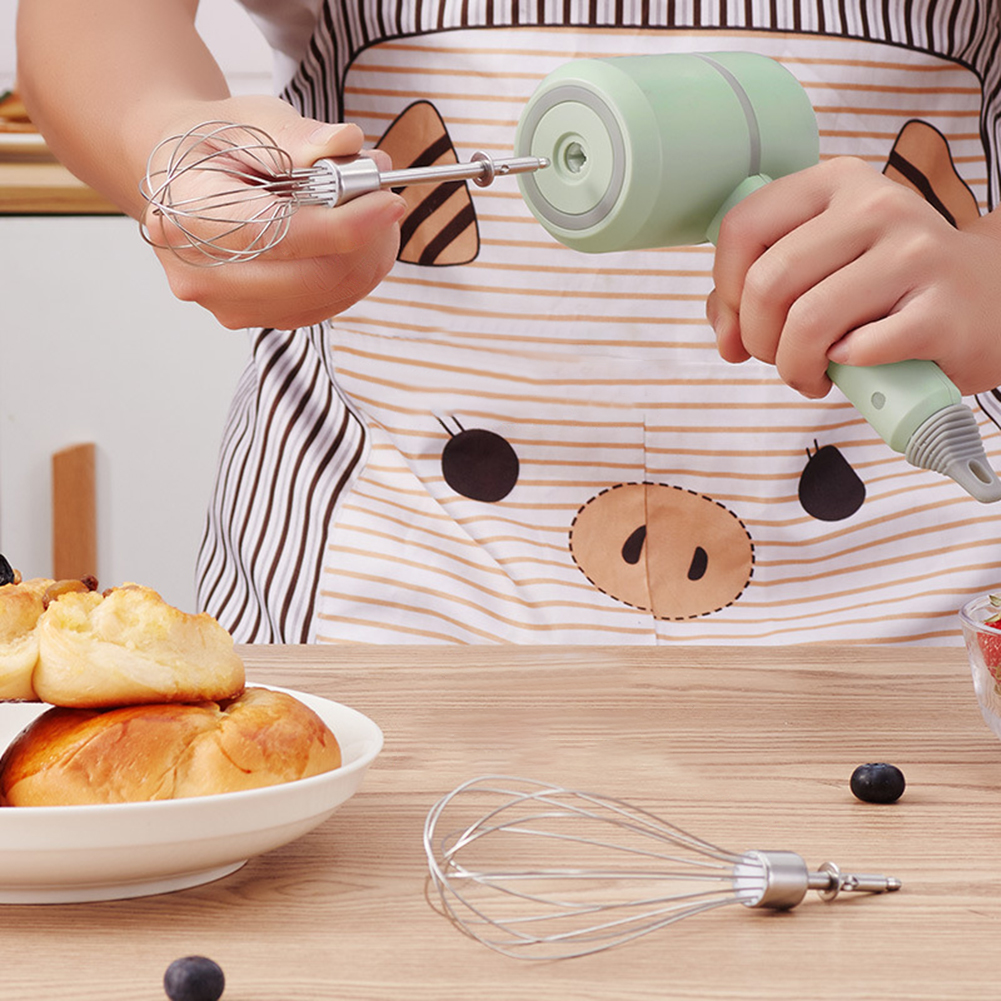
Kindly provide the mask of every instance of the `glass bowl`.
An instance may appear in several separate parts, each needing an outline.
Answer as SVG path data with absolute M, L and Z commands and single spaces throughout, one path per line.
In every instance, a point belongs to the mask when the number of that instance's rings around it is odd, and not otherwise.
M 984 624 L 985 620 L 1001 611 L 1001 604 L 994 605 L 990 594 L 984 594 L 966 603 L 959 611 L 963 634 L 971 668 L 975 692 L 984 720 L 997 736 L 1001 739 L 1001 630 Z M 995 593 L 1001 602 L 1001 587 Z

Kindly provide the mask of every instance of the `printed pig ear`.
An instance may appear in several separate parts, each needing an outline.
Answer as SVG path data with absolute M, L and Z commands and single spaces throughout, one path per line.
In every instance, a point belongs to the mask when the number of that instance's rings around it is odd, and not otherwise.
M 398 190 L 408 205 L 408 212 L 401 225 L 401 248 L 398 255 L 399 261 L 421 265 L 459 265 L 471 262 L 478 255 L 479 237 L 475 212 L 466 181 L 446 181 L 405 187 Z M 458 159 L 443 120 L 433 105 L 424 100 L 409 106 L 390 126 L 376 146 L 391 156 L 393 170 L 456 163 Z
M 941 213 L 953 226 L 962 226 L 978 218 L 980 213 L 973 193 L 959 175 L 953 162 L 948 142 L 944 135 L 931 125 L 921 120 L 912 120 L 905 125 L 897 137 L 884 171 L 885 176 L 913 188 Z

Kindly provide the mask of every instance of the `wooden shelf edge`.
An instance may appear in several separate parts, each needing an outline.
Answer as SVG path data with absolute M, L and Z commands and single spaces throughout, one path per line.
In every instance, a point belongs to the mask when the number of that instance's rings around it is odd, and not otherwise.
M 108 215 L 124 215 L 121 210 L 95 191 L 77 179 L 62 165 L 54 163 L 0 162 L 0 214 L 13 215 L 93 214 Z

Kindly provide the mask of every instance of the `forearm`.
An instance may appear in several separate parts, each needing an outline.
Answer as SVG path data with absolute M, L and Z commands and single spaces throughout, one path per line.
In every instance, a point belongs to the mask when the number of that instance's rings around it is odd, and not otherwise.
M 196 0 L 22 0 L 17 14 L 18 86 L 31 115 L 57 157 L 76 175 L 134 216 L 142 210 L 142 200 L 138 188 L 150 150 L 166 133 L 199 120 L 198 104 L 226 99 L 229 93 L 224 76 L 195 29 Z

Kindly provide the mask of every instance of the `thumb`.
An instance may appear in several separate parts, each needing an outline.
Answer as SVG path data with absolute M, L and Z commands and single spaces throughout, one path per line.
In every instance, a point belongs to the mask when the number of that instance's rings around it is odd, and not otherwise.
M 294 167 L 307 167 L 324 157 L 346 157 L 361 153 L 365 140 L 364 131 L 355 123 L 330 123 L 302 116 L 286 102 L 278 98 L 260 95 L 233 96 L 220 104 L 217 116 L 220 120 L 246 123 L 262 129 L 278 146 L 290 156 Z M 389 157 L 379 151 L 371 151 L 381 170 L 389 167 Z
M 310 166 L 319 159 L 326 157 L 336 158 L 354 156 L 360 154 L 373 156 L 380 170 L 391 169 L 389 157 L 383 152 L 376 150 L 363 151 L 365 137 L 361 128 L 353 123 L 329 123 L 307 118 L 297 118 L 289 121 L 283 129 L 282 145 L 291 156 L 296 167 Z
M 364 141 L 364 135 L 360 127 L 352 123 L 333 124 L 307 118 L 296 118 L 289 121 L 283 131 L 283 140 L 286 149 L 293 157 L 297 166 L 305 166 L 322 157 L 339 157 L 356 155 L 361 151 Z M 298 162 L 301 155 L 303 162 Z

